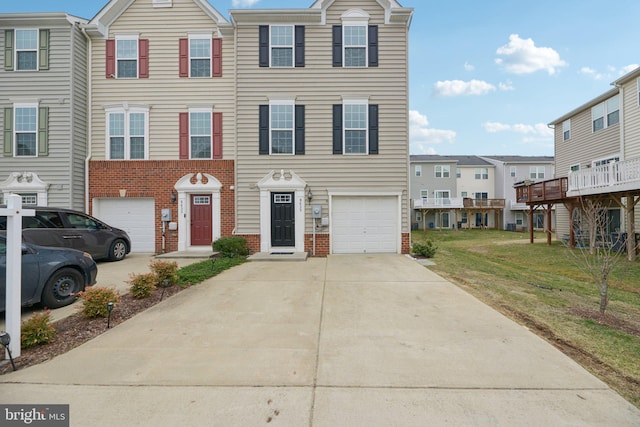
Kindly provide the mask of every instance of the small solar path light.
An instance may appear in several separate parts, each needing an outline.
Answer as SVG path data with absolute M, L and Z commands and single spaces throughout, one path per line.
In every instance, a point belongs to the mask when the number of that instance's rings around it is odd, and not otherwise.
M 0 332 L 0 344 L 5 348 L 8 353 L 9 357 L 13 370 L 14 371 L 16 371 L 16 368 L 9 345 L 11 340 L 10 334 L 6 332 L 2 332 L 1 334 Z
M 110 327 L 110 321 L 111 313 L 114 307 L 114 302 L 108 302 L 107 305 L 108 316 L 107 329 L 111 328 Z
M 160 301 L 162 301 L 165 291 L 169 285 L 169 281 L 168 279 L 164 279 L 162 283 L 163 288 L 162 291 L 160 299 Z

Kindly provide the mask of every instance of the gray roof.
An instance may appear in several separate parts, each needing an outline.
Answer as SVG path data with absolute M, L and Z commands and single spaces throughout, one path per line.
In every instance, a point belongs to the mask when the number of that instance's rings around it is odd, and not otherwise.
M 515 155 L 507 156 L 501 156 L 491 155 L 489 156 L 481 156 L 487 158 L 506 163 L 554 163 L 554 156 L 519 156 Z
M 410 162 L 414 163 L 417 162 L 427 162 L 434 163 L 438 162 L 443 163 L 447 162 L 450 163 L 456 163 L 461 166 L 494 166 L 494 165 L 478 156 L 466 155 L 410 155 Z

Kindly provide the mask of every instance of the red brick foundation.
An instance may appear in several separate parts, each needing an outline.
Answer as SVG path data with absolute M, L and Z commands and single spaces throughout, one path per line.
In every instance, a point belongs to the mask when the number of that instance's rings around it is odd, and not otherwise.
M 178 204 L 171 201 L 171 193 L 175 192 L 174 186 L 179 179 L 188 174 L 206 173 L 215 177 L 223 185 L 220 191 L 221 203 L 221 236 L 230 236 L 235 226 L 235 216 L 234 191 L 229 188 L 235 184 L 234 175 L 234 162 L 230 160 L 192 160 L 142 161 L 89 161 L 89 212 L 93 211 L 93 198 L 121 198 L 120 190 L 126 190 L 126 197 L 137 198 L 142 197 L 155 199 L 155 243 L 156 253 L 160 253 L 162 249 L 162 222 L 160 218 L 161 210 L 165 208 L 171 209 L 174 221 L 178 214 Z M 178 231 L 166 231 L 165 236 L 165 252 L 172 252 L 178 250 Z
M 404 254 L 409 254 L 411 249 L 411 234 L 409 233 L 402 233 L 402 244 L 401 253 Z
M 315 238 L 315 257 L 326 257 L 330 252 L 330 238 L 329 234 L 325 233 L 316 233 Z M 313 234 L 305 234 L 305 251 L 309 253 L 309 257 L 313 255 Z

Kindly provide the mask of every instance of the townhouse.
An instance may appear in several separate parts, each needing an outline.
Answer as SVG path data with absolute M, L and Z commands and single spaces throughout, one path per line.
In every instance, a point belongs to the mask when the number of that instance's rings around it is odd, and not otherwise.
M 496 165 L 478 156 L 411 155 L 410 159 L 411 167 L 412 229 L 441 228 L 484 228 L 489 227 L 498 228 L 502 222 L 502 213 L 505 203 L 504 199 L 496 196 Z
M 0 195 L 2 199 L 9 193 L 20 194 L 24 204 L 54 205 L 83 210 L 85 194 L 87 109 L 86 98 L 88 89 L 86 67 L 87 41 L 80 28 L 86 20 L 62 13 L 30 13 L 26 14 L 0 14 L 0 45 L 3 53 L 0 57 L 0 124 L 2 128 L 3 154 L 0 160 Z
M 83 44 L 84 90 L 74 90 L 86 112 L 83 121 L 73 119 L 80 143 L 84 138 L 79 165 L 88 167 L 79 176 L 63 166 L 68 184 L 87 185 L 86 195 L 79 192 L 73 202 L 37 198 L 38 203 L 68 206 L 87 211 L 130 234 L 134 252 L 210 251 L 211 242 L 222 236 L 239 235 L 247 237 L 251 250 L 272 253 L 309 252 L 316 255 L 339 253 L 408 252 L 410 247 L 408 148 L 408 30 L 413 11 L 392 0 L 318 0 L 306 9 L 258 10 L 232 10 L 229 21 L 205 0 L 110 0 L 92 20 L 73 26 Z M 12 121 L 4 118 L 5 156 L 11 143 Z M 38 113 L 36 122 L 42 122 L 45 113 Z

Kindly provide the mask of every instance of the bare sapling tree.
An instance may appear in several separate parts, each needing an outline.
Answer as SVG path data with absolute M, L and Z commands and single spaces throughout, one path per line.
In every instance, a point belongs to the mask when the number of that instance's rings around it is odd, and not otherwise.
M 575 235 L 578 236 L 576 248 L 568 248 L 578 268 L 592 279 L 598 290 L 600 299 L 599 310 L 601 314 L 605 313 L 609 300 L 609 281 L 611 273 L 623 258 L 622 254 L 625 246 L 622 233 L 610 233 L 610 223 L 607 206 L 602 201 L 583 198 L 580 221 L 575 221 L 573 225 Z

